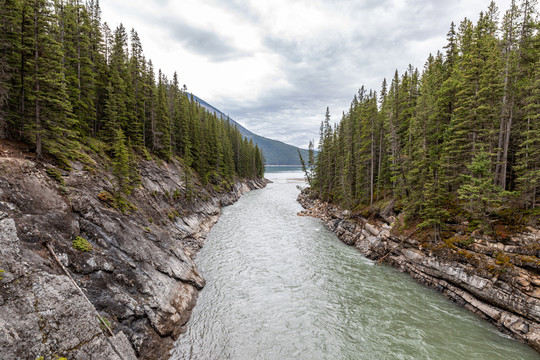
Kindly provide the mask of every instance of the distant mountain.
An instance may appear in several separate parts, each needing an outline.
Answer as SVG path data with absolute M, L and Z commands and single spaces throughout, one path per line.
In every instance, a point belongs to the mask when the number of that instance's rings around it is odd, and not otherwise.
M 266 160 L 266 165 L 300 165 L 300 162 L 298 154 L 298 148 L 280 141 L 267 138 L 253 133 L 239 124 L 231 118 L 228 118 L 230 122 L 238 126 L 241 134 L 247 138 L 253 140 L 263 152 Z M 197 96 L 193 95 L 194 100 L 211 112 L 216 114 L 226 120 L 228 116 L 216 108 Z M 300 149 L 303 158 L 307 161 L 308 157 L 308 150 L 304 149 Z

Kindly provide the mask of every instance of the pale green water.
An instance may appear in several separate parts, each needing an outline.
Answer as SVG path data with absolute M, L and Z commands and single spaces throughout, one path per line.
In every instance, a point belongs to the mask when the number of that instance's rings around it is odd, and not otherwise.
M 538 354 L 528 347 L 502 335 L 493 327 L 434 291 L 421 286 L 408 276 L 389 267 L 376 265 L 359 254 L 354 248 L 344 245 L 316 219 L 296 215 L 302 208 L 296 201 L 298 183 L 287 181 L 288 178 L 300 178 L 301 174 L 290 169 L 271 168 L 267 176 L 276 182 L 264 189 L 247 193 L 238 203 L 224 209 L 222 217 L 212 230 L 196 261 L 207 282 L 188 325 L 187 332 L 181 336 L 170 359 L 307 359 L 539 359 Z

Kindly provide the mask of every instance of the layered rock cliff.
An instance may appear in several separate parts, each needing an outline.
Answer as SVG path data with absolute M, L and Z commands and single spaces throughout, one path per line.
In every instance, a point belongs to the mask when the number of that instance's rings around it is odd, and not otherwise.
M 442 243 L 432 243 L 416 236 L 412 230 L 407 232 L 393 230 L 389 225 L 397 219 L 391 216 L 383 216 L 376 220 L 368 220 L 360 216 L 353 216 L 347 211 L 309 196 L 309 192 L 305 191 L 297 199 L 305 209 L 300 215 L 314 216 L 322 219 L 328 228 L 347 244 L 355 247 L 368 258 L 388 263 L 403 272 L 409 273 L 413 278 L 426 285 L 437 289 L 451 299 L 496 325 L 500 330 L 529 345 L 540 353 L 540 230 L 530 227 L 518 234 L 498 239 L 473 233 L 471 237 L 462 237 L 458 234 L 450 241 Z
M 0 270 L 0 341 L 1 357 L 7 359 L 54 359 L 61 356 L 70 359 L 91 359 L 98 355 L 100 359 L 164 359 L 189 318 L 199 290 L 206 284 L 193 262 L 193 257 L 203 244 L 205 236 L 220 214 L 220 207 L 231 204 L 247 191 L 265 186 L 265 180 L 238 182 L 224 189 L 201 187 L 193 176 L 187 185 L 184 172 L 179 162 L 158 165 L 153 160 L 139 163 L 142 184 L 127 198 L 129 206 L 119 210 L 110 194 L 112 190 L 111 176 L 105 167 L 95 163 L 90 165 L 74 162 L 72 171 L 60 171 L 49 164 L 39 162 L 5 147 L 0 149 Z

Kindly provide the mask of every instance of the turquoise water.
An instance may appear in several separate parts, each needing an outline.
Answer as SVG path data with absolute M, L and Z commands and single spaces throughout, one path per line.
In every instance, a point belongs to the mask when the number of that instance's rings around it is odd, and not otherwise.
M 170 359 L 307 359 L 531 359 L 539 359 L 538 354 L 530 348 L 501 334 L 491 325 L 479 319 L 475 315 L 451 302 L 439 293 L 418 284 L 407 275 L 387 266 L 377 265 L 362 256 L 352 247 L 346 246 L 317 219 L 295 215 L 303 208 L 295 201 L 302 176 L 297 168 L 268 168 L 266 176 L 275 182 L 264 189 L 248 193 L 235 204 L 223 209 L 223 215 L 210 233 L 196 261 L 207 283 L 200 296 L 185 334 L 180 337 Z

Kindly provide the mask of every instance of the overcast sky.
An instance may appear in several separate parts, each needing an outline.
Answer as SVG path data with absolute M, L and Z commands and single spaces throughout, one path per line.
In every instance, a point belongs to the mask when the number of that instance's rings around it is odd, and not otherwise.
M 129 30 L 133 27 L 140 36 L 146 57 L 152 59 L 156 70 L 160 68 L 170 79 L 177 70 L 181 84 L 186 84 L 189 90 L 230 116 L 254 133 L 306 148 L 309 140 L 318 138 L 319 126 L 328 105 L 334 122 L 340 121 L 342 112 L 347 110 L 354 95 L 363 84 L 369 89 L 379 91 L 383 79 L 392 77 L 396 68 L 402 74 L 410 63 L 421 70 L 430 52 L 435 53 L 445 45 L 447 32 L 452 21 L 458 24 L 465 16 L 476 22 L 479 12 L 488 8 L 489 0 L 220 0 L 101 0 L 102 17 L 113 29 L 121 22 Z M 508 7 L 510 0 L 497 1 L 501 16 Z

